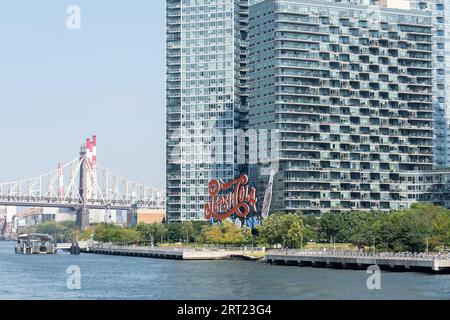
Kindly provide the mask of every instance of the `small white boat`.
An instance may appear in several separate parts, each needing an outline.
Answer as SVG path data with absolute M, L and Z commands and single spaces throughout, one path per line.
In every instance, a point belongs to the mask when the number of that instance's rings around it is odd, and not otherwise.
M 25 254 L 29 255 L 34 254 L 57 254 L 57 248 L 56 244 L 51 236 L 46 234 L 34 234 L 25 234 L 19 235 L 15 249 L 15 254 Z

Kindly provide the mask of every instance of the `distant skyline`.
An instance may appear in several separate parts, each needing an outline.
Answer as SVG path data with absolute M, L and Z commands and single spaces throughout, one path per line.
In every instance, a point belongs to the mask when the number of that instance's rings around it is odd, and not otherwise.
M 84 139 L 95 133 L 98 137 L 98 158 L 99 164 L 135 181 L 162 188 L 165 182 L 165 0 L 135 0 L 131 1 L 113 0 L 74 0 L 70 1 L 52 0 L 34 1 L 0 0 L 0 151 L 0 182 L 6 182 L 42 174 L 55 169 L 58 162 L 66 162 L 75 158 Z M 81 30 L 68 30 L 66 26 L 67 15 L 66 10 L 69 5 L 78 5 L 81 10 Z

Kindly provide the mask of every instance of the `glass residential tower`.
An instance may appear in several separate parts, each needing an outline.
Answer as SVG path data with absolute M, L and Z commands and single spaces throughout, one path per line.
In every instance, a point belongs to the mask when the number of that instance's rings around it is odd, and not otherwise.
M 169 221 L 198 220 L 204 219 L 203 205 L 209 198 L 207 187 L 212 178 L 227 181 L 231 180 L 239 173 L 235 162 L 235 146 L 234 139 L 235 129 L 240 127 L 241 119 L 245 114 L 247 78 L 247 32 L 249 0 L 166 0 L 167 26 L 167 71 L 166 140 L 167 150 L 166 176 L 167 198 L 167 214 Z
M 416 189 L 411 173 L 432 169 L 434 164 L 433 91 L 433 33 L 432 18 L 429 13 L 415 10 L 402 10 L 350 3 L 308 0 L 267 0 L 251 7 L 249 23 L 249 128 L 279 129 L 280 169 L 275 177 L 272 209 L 287 212 L 301 211 L 316 214 L 346 210 L 396 210 L 408 207 L 422 196 Z M 264 187 L 266 177 L 261 178 L 259 189 Z
M 166 119 L 167 149 L 167 214 L 169 221 L 204 220 L 203 205 L 209 198 L 207 186 L 211 179 L 231 180 L 246 172 L 259 192 L 260 207 L 268 180 L 268 175 L 259 174 L 262 164 L 243 164 L 238 161 L 237 130 L 277 130 L 277 150 L 279 167 L 274 180 L 272 211 L 300 211 L 316 214 L 346 210 L 397 210 L 409 207 L 414 202 L 450 203 L 448 189 L 449 173 L 429 171 L 437 167 L 448 167 L 450 163 L 449 118 L 447 90 L 450 77 L 446 67 L 449 63 L 448 34 L 448 0 L 323 0 L 167 0 L 167 115 Z M 245 157 L 249 159 L 249 140 Z

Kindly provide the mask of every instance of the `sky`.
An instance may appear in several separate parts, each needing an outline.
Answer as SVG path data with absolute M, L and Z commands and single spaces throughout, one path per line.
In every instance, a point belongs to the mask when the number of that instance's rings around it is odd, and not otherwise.
M 66 163 L 77 157 L 81 143 L 93 134 L 97 134 L 98 164 L 130 179 L 144 183 L 149 186 L 164 187 L 165 181 L 165 0 L 0 0 L 0 183 L 37 176 L 56 169 L 58 162 Z M 80 7 L 80 30 L 69 30 L 66 23 L 70 16 L 66 11 L 71 4 Z

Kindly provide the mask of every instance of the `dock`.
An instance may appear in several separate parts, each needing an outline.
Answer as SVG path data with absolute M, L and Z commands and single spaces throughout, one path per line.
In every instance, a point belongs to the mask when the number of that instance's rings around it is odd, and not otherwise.
M 81 253 L 129 256 L 168 259 L 185 260 L 217 260 L 240 259 L 250 260 L 253 258 L 247 254 L 253 250 L 244 247 L 242 248 L 219 249 L 209 248 L 170 248 L 145 246 L 124 246 L 102 244 L 98 245 L 95 245 L 88 248 L 82 248 Z M 261 251 L 261 249 L 255 249 L 255 251 Z
M 60 250 L 66 251 L 70 251 L 70 249 L 72 245 L 72 243 L 57 243 L 57 249 Z M 78 244 L 81 250 L 82 249 L 87 250 L 90 246 L 90 245 L 88 241 L 79 241 Z
M 352 251 L 335 250 L 321 251 L 285 249 L 269 249 L 266 254 L 265 261 L 272 264 L 319 267 L 324 267 L 344 269 L 367 269 L 369 266 L 376 265 L 382 270 L 403 271 L 434 272 L 450 272 L 450 254 L 418 253 L 368 253 Z

